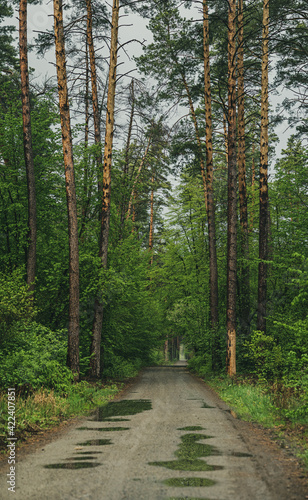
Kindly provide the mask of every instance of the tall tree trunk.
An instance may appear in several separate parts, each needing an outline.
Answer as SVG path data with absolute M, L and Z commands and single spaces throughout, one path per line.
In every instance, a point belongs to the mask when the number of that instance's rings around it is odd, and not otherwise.
M 135 109 L 134 81 L 133 78 L 130 86 L 131 106 L 131 110 L 127 138 L 125 150 L 125 161 L 123 170 L 122 189 L 122 198 L 120 204 L 120 240 L 122 239 L 124 230 L 125 216 L 127 208 L 127 190 L 129 167 L 129 156 L 133 124 Z
M 150 220 L 149 241 L 150 261 L 151 266 L 153 263 L 154 258 L 153 253 L 153 246 L 154 226 L 154 180 L 154 175 L 153 173 L 151 180 L 152 187 L 151 190 L 150 212 Z
M 89 181 L 89 165 L 88 156 L 87 152 L 89 140 L 89 118 L 90 120 L 89 111 L 89 66 L 88 45 L 87 38 L 86 41 L 86 70 L 85 77 L 86 81 L 85 98 L 85 135 L 84 139 L 85 143 L 84 152 L 84 164 L 83 187 L 82 217 L 80 232 L 79 236 L 83 242 L 83 235 L 85 228 L 86 224 L 86 220 L 89 203 L 89 191 L 88 187 Z
M 255 194 L 256 196 L 255 189 L 255 179 L 256 175 L 255 160 L 255 143 L 253 139 L 252 148 L 252 175 L 251 188 L 252 192 L 251 199 L 252 197 L 251 203 L 250 222 L 249 232 L 251 233 L 253 231 L 254 225 L 254 218 L 255 198 Z
M 249 264 L 248 219 L 246 179 L 246 163 L 245 140 L 245 110 L 244 87 L 244 50 L 243 46 L 244 40 L 244 23 L 243 0 L 238 0 L 238 66 L 238 162 L 239 184 L 239 200 L 240 210 L 241 240 L 241 275 L 241 308 L 240 315 L 242 328 L 245 333 L 249 333 L 250 299 L 249 272 Z
M 227 113 L 223 112 L 223 124 L 224 136 L 225 154 L 226 162 L 228 165 L 228 136 L 227 119 L 226 114 Z
M 102 187 L 102 170 L 103 162 L 102 151 L 101 136 L 100 117 L 98 101 L 97 79 L 96 72 L 95 52 L 93 39 L 92 22 L 92 11 L 91 0 L 86 0 L 87 10 L 87 41 L 89 50 L 90 66 L 91 77 L 92 99 L 93 111 L 94 131 L 95 143 L 97 147 L 96 152 L 96 159 L 98 171 L 98 179 L 99 193 L 101 193 Z
M 258 287 L 258 304 L 257 329 L 266 332 L 266 312 L 267 290 L 267 265 L 266 261 L 268 258 L 268 169 L 268 71 L 269 57 L 268 50 L 269 28 L 269 0 L 263 0 L 263 21 L 262 44 L 262 75 L 261 98 L 261 133 L 260 156 L 260 204 L 259 227 L 259 264 Z
M 207 211 L 207 181 L 205 168 L 205 164 L 202 151 L 202 147 L 200 133 L 197 119 L 191 94 L 184 74 L 182 72 L 182 80 L 185 88 L 189 103 L 190 110 L 194 125 L 195 131 L 195 135 L 197 143 L 199 155 L 200 166 L 202 178 L 204 194 L 205 206 Z
M 204 61 L 204 82 L 206 135 L 206 150 L 207 194 L 207 212 L 208 226 L 209 248 L 210 276 L 210 307 L 211 325 L 213 337 L 213 365 L 217 365 L 216 353 L 217 349 L 216 342 L 216 333 L 218 322 L 218 270 L 217 263 L 216 240 L 215 207 L 213 191 L 213 153 L 212 130 L 212 116 L 211 93 L 210 68 L 209 37 L 209 31 L 208 8 L 206 0 L 203 0 L 203 39 Z
M 103 268 L 107 269 L 108 243 L 110 220 L 111 184 L 111 170 L 113 142 L 114 124 L 114 113 L 117 63 L 118 41 L 119 1 L 120 0 L 113 0 L 111 30 L 110 61 L 109 68 L 108 87 L 105 138 L 103 179 L 102 194 L 101 225 L 99 248 L 99 254 Z M 99 378 L 102 366 L 101 353 L 101 339 L 103 320 L 103 305 L 102 300 L 99 296 L 96 300 L 95 313 L 92 336 L 90 367 L 90 372 L 92 377 Z
M 228 27 L 228 221 L 227 256 L 227 348 L 226 365 L 229 376 L 233 376 L 236 372 L 236 284 L 237 262 L 237 166 L 236 143 L 236 0 L 229 0 Z
M 78 243 L 78 233 L 77 210 L 72 142 L 67 82 L 63 19 L 63 13 L 62 0 L 54 0 L 54 23 L 57 73 L 59 101 L 65 173 L 67 205 L 68 213 L 69 256 L 69 314 L 68 337 L 68 355 L 67 357 L 68 365 L 74 373 L 76 379 L 79 378 L 79 266 Z
M 133 185 L 129 200 L 127 213 L 126 216 L 126 220 L 128 220 L 130 216 L 133 202 L 135 194 L 135 190 L 136 186 L 137 183 L 143 167 L 147 158 L 149 151 L 152 139 L 150 135 L 146 149 L 139 165 L 138 169 Z
M 34 292 L 36 269 L 36 250 L 37 228 L 36 200 L 35 183 L 35 178 L 32 143 L 32 132 L 31 127 L 29 78 L 28 69 L 27 22 L 27 0 L 20 0 L 19 9 L 19 38 L 20 60 L 21 86 L 22 107 L 23 127 L 23 133 L 24 153 L 27 179 L 28 201 L 28 217 L 29 243 L 27 255 L 27 283 L 31 292 Z

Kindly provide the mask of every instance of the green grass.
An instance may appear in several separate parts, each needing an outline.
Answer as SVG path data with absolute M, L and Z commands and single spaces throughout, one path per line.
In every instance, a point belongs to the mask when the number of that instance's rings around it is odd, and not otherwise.
M 305 468 L 308 469 L 308 433 L 307 416 L 303 417 L 302 412 L 298 412 L 299 399 L 292 396 L 286 397 L 287 391 L 277 392 L 275 386 L 264 383 L 260 384 L 254 383 L 248 379 L 240 379 L 233 380 L 227 377 L 208 376 L 206 381 L 241 419 L 261 424 L 265 427 L 272 428 L 278 439 L 283 444 L 286 440 L 293 453 L 298 457 Z M 305 405 L 308 405 L 304 397 Z
M 260 423 L 266 427 L 273 427 L 280 423 L 279 413 L 273 402 L 271 396 L 265 392 L 263 388 L 257 385 L 251 385 L 247 383 L 237 384 L 226 378 L 217 378 L 207 379 L 207 383 L 215 389 L 223 400 L 233 409 L 237 416 L 245 420 Z
M 15 436 L 18 442 L 24 441 L 30 436 L 41 431 L 57 425 L 61 422 L 73 417 L 78 416 L 85 415 L 98 406 L 102 406 L 112 399 L 124 384 L 111 384 L 104 387 L 101 383 L 93 384 L 83 381 L 77 384 L 72 384 L 68 386 L 66 395 L 57 394 L 55 391 L 42 388 L 27 396 L 16 396 L 15 407 L 15 415 L 16 421 Z M 6 450 L 8 431 L 8 411 L 7 394 L 2 392 L 0 395 L 0 446 L 1 453 Z

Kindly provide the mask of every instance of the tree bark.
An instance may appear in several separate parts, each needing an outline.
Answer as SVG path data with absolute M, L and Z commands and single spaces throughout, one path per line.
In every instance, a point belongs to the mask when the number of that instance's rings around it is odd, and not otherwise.
M 198 148 L 200 160 L 200 166 L 202 178 L 204 194 L 205 206 L 207 211 L 207 181 L 205 168 L 205 164 L 203 156 L 202 149 L 200 133 L 196 115 L 193 102 L 185 76 L 183 73 L 181 75 L 185 90 L 188 98 L 190 110 L 194 125 L 195 130 L 195 134 Z
M 62 140 L 65 172 L 66 190 L 68 217 L 69 253 L 69 314 L 68 337 L 68 355 L 67 357 L 68 365 L 74 373 L 77 380 L 79 377 L 79 265 L 78 242 L 78 233 L 77 210 L 72 142 L 67 82 L 63 19 L 63 13 L 62 0 L 54 0 L 54 23 L 57 73 L 60 115 L 61 119 Z
M 244 50 L 243 46 L 244 40 L 244 21 L 243 0 L 238 0 L 238 51 L 237 55 L 238 65 L 238 163 L 239 185 L 239 196 L 241 237 L 240 241 L 241 249 L 241 263 L 240 267 L 241 283 L 240 282 L 241 295 L 240 304 L 241 302 L 240 318 L 242 329 L 246 334 L 249 333 L 250 299 L 249 270 L 249 260 L 248 219 L 247 200 L 246 177 L 245 125 L 245 110 L 244 87 Z
M 89 192 L 88 188 L 89 180 L 89 172 L 88 157 L 87 152 L 89 141 L 89 121 L 90 117 L 89 112 L 89 65 L 88 46 L 88 42 L 86 38 L 86 48 L 85 46 L 86 54 L 86 66 L 85 77 L 86 81 L 85 96 L 85 135 L 84 142 L 85 140 L 84 153 L 84 164 L 83 187 L 82 215 L 81 222 L 81 226 L 79 236 L 83 243 L 83 235 L 85 228 L 86 224 L 86 220 L 89 203 Z
M 135 108 L 134 81 L 133 78 L 130 86 L 131 108 L 129 124 L 126 144 L 125 151 L 125 161 L 123 170 L 122 187 L 122 198 L 120 204 L 120 240 L 122 239 L 124 231 L 125 217 L 127 206 L 127 190 L 128 180 L 130 152 L 131 139 L 132 133 Z
M 228 27 L 228 227 L 227 250 L 227 352 L 226 361 L 227 373 L 231 376 L 235 375 L 236 371 L 236 284 L 237 262 L 237 166 L 236 143 L 236 0 L 229 0 Z
M 152 187 L 151 190 L 150 214 L 150 220 L 149 241 L 150 262 L 151 266 L 152 265 L 154 260 L 153 253 L 153 246 L 154 226 L 154 180 L 154 175 L 153 173 L 151 180 Z
M 21 85 L 22 110 L 23 124 L 23 133 L 24 153 L 27 179 L 28 201 L 28 218 L 29 244 L 27 254 L 27 283 L 29 287 L 29 291 L 34 292 L 36 271 L 36 250 L 37 228 L 36 199 L 35 178 L 32 143 L 31 116 L 30 111 L 30 95 L 29 84 L 28 63 L 27 30 L 27 0 L 20 0 L 19 9 L 19 39 L 20 61 Z
M 103 268 L 107 269 L 108 243 L 110 220 L 111 184 L 111 171 L 113 142 L 114 124 L 114 113 L 117 63 L 118 41 L 119 1 L 120 0 L 113 0 L 111 30 L 110 61 L 109 67 L 107 105 L 106 119 L 105 138 L 103 180 L 102 193 L 101 225 L 99 247 L 99 254 Z M 103 304 L 101 296 L 96 298 L 95 315 L 92 334 L 91 354 L 90 363 L 90 373 L 92 377 L 99 378 L 102 369 L 101 348 L 101 339 L 103 320 Z
M 208 9 L 206 0 L 203 0 L 203 39 L 204 61 L 204 85 L 205 107 L 206 139 L 206 165 L 207 181 L 206 185 L 208 230 L 209 246 L 210 278 L 210 309 L 211 323 L 213 338 L 213 365 L 217 365 L 216 353 L 217 349 L 216 342 L 216 333 L 218 322 L 218 270 L 217 263 L 216 240 L 215 206 L 213 190 L 213 148 L 212 125 L 211 83 L 210 76 L 209 30 Z
M 137 182 L 148 155 L 152 139 L 150 135 L 146 149 L 142 158 L 135 178 L 130 196 L 127 213 L 126 216 L 126 220 L 128 220 L 130 216 L 133 202 L 135 194 L 135 190 Z
M 262 41 L 262 74 L 261 97 L 261 133 L 260 156 L 260 204 L 259 227 L 259 258 L 258 291 L 258 304 L 257 329 L 266 333 L 266 312 L 267 290 L 267 272 L 268 246 L 268 166 L 268 70 L 269 58 L 268 51 L 269 29 L 269 0 L 263 0 L 263 18 Z
M 98 171 L 98 180 L 99 192 L 101 192 L 102 170 L 103 161 L 102 152 L 101 136 L 100 117 L 98 101 L 97 79 L 96 72 L 95 52 L 93 39 L 92 24 L 92 11 L 91 0 L 86 0 L 87 10 L 87 42 L 89 51 L 90 67 L 91 77 L 92 99 L 93 112 L 94 130 L 95 143 L 97 147 L 96 154 L 96 159 Z

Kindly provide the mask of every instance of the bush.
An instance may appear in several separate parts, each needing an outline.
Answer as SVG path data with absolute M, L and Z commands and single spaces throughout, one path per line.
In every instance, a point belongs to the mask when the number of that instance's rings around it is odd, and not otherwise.
M 264 334 L 262 331 L 254 331 L 251 336 L 251 339 L 243 344 L 247 350 L 246 357 L 255 363 L 253 372 L 257 375 L 259 379 L 263 379 L 267 380 L 282 376 L 283 366 L 283 359 L 281 346 L 277 344 L 275 340 L 272 336 Z
M 143 364 L 140 359 L 133 360 L 127 360 L 120 356 L 117 356 L 110 351 L 105 353 L 105 361 L 106 363 L 103 372 L 103 377 L 105 378 L 123 380 L 127 378 L 136 376 L 141 368 Z
M 72 372 L 65 366 L 66 358 L 66 340 L 67 334 L 65 330 L 54 332 L 43 326 L 34 322 L 16 322 L 12 328 L 12 336 L 15 340 L 15 343 L 10 342 L 9 350 L 8 347 L 0 353 L 0 384 L 3 388 L 11 386 L 29 391 L 40 388 L 42 386 L 55 389 L 59 392 L 66 392 L 68 385 L 72 379 Z

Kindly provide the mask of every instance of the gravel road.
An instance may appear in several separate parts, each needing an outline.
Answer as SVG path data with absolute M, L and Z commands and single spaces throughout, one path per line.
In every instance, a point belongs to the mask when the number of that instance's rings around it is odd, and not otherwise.
M 121 397 L 94 416 L 79 422 L 59 438 L 20 458 L 16 467 L 16 493 L 8 492 L 7 465 L 1 468 L 0 499 L 33 500 L 165 500 L 181 499 L 242 500 L 296 500 L 308 498 L 308 494 L 298 475 L 298 470 L 293 459 L 272 442 L 260 428 L 234 418 L 225 404 L 199 380 L 188 373 L 184 365 L 179 364 L 173 367 L 158 367 L 146 369 L 135 383 L 124 392 Z

